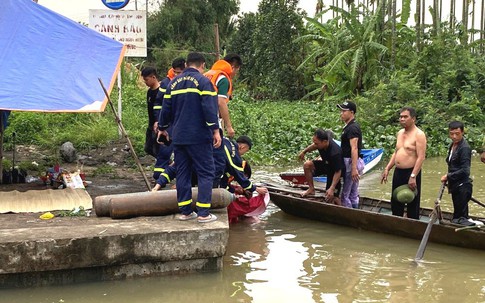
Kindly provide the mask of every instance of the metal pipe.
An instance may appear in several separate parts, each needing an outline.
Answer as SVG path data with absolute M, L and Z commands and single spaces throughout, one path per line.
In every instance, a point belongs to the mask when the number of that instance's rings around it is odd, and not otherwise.
M 114 195 L 100 196 L 95 198 L 93 205 L 97 216 L 109 216 L 114 219 L 130 218 L 140 216 L 159 216 L 179 213 L 180 211 L 177 202 L 177 197 L 176 190 L 163 190 L 155 192 L 143 192 Z M 219 188 L 212 190 L 212 196 L 211 209 L 226 208 L 234 199 L 234 195 L 224 189 Z M 197 188 L 192 188 L 192 197 L 193 201 L 192 206 L 195 210 L 195 201 L 197 201 L 197 196 L 198 192 Z

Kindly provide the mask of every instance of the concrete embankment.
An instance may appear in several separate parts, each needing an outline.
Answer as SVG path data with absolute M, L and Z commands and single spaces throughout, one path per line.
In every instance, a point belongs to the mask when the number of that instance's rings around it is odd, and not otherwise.
M 201 224 L 194 220 L 182 222 L 176 219 L 176 215 L 145 217 L 120 220 L 96 217 L 56 217 L 50 220 L 40 220 L 38 214 L 0 214 L 0 288 L 25 287 L 119 279 L 167 274 L 177 274 L 207 271 L 217 271 L 222 269 L 222 258 L 225 253 L 229 234 L 227 212 L 224 208 L 211 211 L 219 217 L 215 222 Z

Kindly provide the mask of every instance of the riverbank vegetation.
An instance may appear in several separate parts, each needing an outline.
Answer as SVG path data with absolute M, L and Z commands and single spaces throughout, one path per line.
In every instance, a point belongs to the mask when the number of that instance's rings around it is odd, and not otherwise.
M 405 1 L 400 9 L 396 9 L 396 1 L 350 1 L 343 7 L 319 5 L 319 14 L 309 18 L 297 9 L 298 0 L 261 0 L 258 13 L 247 13 L 234 18 L 238 2 L 234 0 L 180 0 L 162 2 L 160 10 L 148 17 L 148 40 L 150 51 L 147 61 L 127 60 L 138 66 L 155 65 L 162 70 L 166 69 L 172 59 L 193 50 L 205 52 L 210 63 L 214 61 L 214 47 L 211 40 L 214 23 L 219 23 L 221 43 L 226 51 L 240 53 L 245 63 L 236 82 L 235 95 L 229 106 L 237 135 L 249 135 L 256 144 L 247 157 L 255 164 L 277 165 L 294 161 L 299 151 L 310 143 L 314 129 L 320 127 L 333 130 L 338 137 L 343 127 L 336 104 L 348 99 L 354 100 L 358 106 L 357 118 L 362 127 L 366 148 L 383 147 L 388 157 L 394 148 L 396 134 L 399 129 L 398 111 L 403 105 L 417 108 L 418 124 L 428 136 L 428 156 L 445 155 L 448 142 L 447 123 L 455 119 L 463 121 L 466 126 L 466 136 L 473 149 L 480 149 L 485 128 L 485 53 L 483 29 L 470 29 L 467 19 L 470 13 L 464 13 L 462 20 L 441 15 L 438 0 L 431 6 L 432 24 L 426 24 L 422 18 L 423 8 L 415 8 L 418 17 L 413 26 L 408 25 L 412 6 L 422 2 L 413 0 Z M 18 143 L 39 145 L 56 149 L 65 141 L 72 141 L 77 148 L 86 149 L 108 144 L 119 138 L 116 123 L 108 107 L 103 114 L 57 114 L 13 113 L 6 131 L 6 149 L 11 147 L 10 135 L 15 131 Z M 145 88 L 133 73 L 123 72 L 123 120 L 138 153 L 142 153 L 146 119 Z M 197 17 L 187 24 L 183 12 L 190 8 Z M 203 10 L 197 9 L 201 3 L 207 4 Z M 464 10 L 470 2 L 464 1 Z M 114 90 L 113 101 L 118 99 Z

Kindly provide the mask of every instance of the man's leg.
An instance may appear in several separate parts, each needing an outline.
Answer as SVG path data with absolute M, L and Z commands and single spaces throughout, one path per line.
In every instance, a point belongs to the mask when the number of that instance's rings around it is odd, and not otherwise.
M 170 146 L 160 145 L 156 160 L 155 166 L 154 169 L 153 177 L 156 181 L 160 175 L 160 174 L 164 172 L 166 168 L 170 165 L 171 161 L 171 156 L 173 152 L 173 147 L 171 144 Z
M 192 201 L 191 180 L 192 167 L 190 155 L 187 150 L 190 145 L 174 145 L 175 162 L 177 163 L 177 176 L 176 180 L 177 196 L 178 205 L 181 211 L 182 215 L 186 216 L 192 214 L 192 209 L 191 205 Z
M 453 219 L 458 219 L 462 217 L 469 218 L 468 202 L 471 198 L 472 194 L 472 183 L 466 183 L 456 189 L 452 194 L 453 205 L 454 207 Z
M 344 158 L 344 162 L 346 170 L 345 174 L 343 177 L 343 183 L 341 195 L 341 202 L 342 206 L 344 206 L 350 208 L 352 207 L 352 202 L 351 204 L 350 196 L 353 184 L 351 176 L 351 159 L 349 158 Z
M 214 163 L 212 147 L 212 143 L 208 143 L 206 144 L 190 145 L 189 152 L 193 160 L 193 166 L 198 178 L 198 186 L 197 209 L 199 218 L 203 218 L 210 215 L 209 210 L 211 205 L 212 193 L 212 187 L 214 179 Z
M 359 208 L 359 183 L 361 182 L 357 181 L 358 182 L 353 181 L 351 191 L 349 198 L 351 202 L 352 206 L 352 208 Z M 364 159 L 360 158 L 358 159 L 357 168 L 358 172 L 360 176 L 363 174 L 364 165 L 365 165 L 363 160 Z
M 314 182 L 313 179 L 315 168 L 314 161 L 310 160 L 307 160 L 304 164 L 303 166 L 305 178 L 307 183 L 309 187 L 306 191 L 301 194 L 302 197 L 304 197 L 315 194 Z
M 404 213 L 404 204 L 396 200 L 393 194 L 394 190 L 394 189 L 404 184 L 408 184 L 408 179 L 412 169 L 403 170 L 398 168 L 395 168 L 393 177 L 392 181 L 391 202 L 391 206 L 392 214 L 396 216 L 400 216 L 403 217 Z M 409 174 L 405 173 L 409 170 Z M 408 176 L 406 179 L 406 175 Z
M 421 171 L 416 177 L 417 194 L 412 202 L 407 204 L 407 217 L 419 220 L 420 212 L 420 206 L 421 186 Z M 407 179 L 406 177 L 406 180 L 408 180 L 410 175 L 410 172 Z

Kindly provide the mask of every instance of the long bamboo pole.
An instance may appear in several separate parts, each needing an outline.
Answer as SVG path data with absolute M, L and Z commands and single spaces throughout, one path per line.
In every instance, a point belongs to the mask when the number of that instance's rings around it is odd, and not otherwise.
M 131 153 L 134 159 L 136 164 L 140 171 L 142 175 L 148 190 L 149 191 L 151 190 L 151 186 L 145 174 L 143 167 L 142 167 L 138 157 L 137 156 L 132 143 L 119 117 L 116 111 L 108 93 L 101 79 L 99 77 L 98 79 L 106 96 L 108 100 L 108 103 L 114 115 L 119 128 L 126 139 L 128 143 L 130 150 Z

